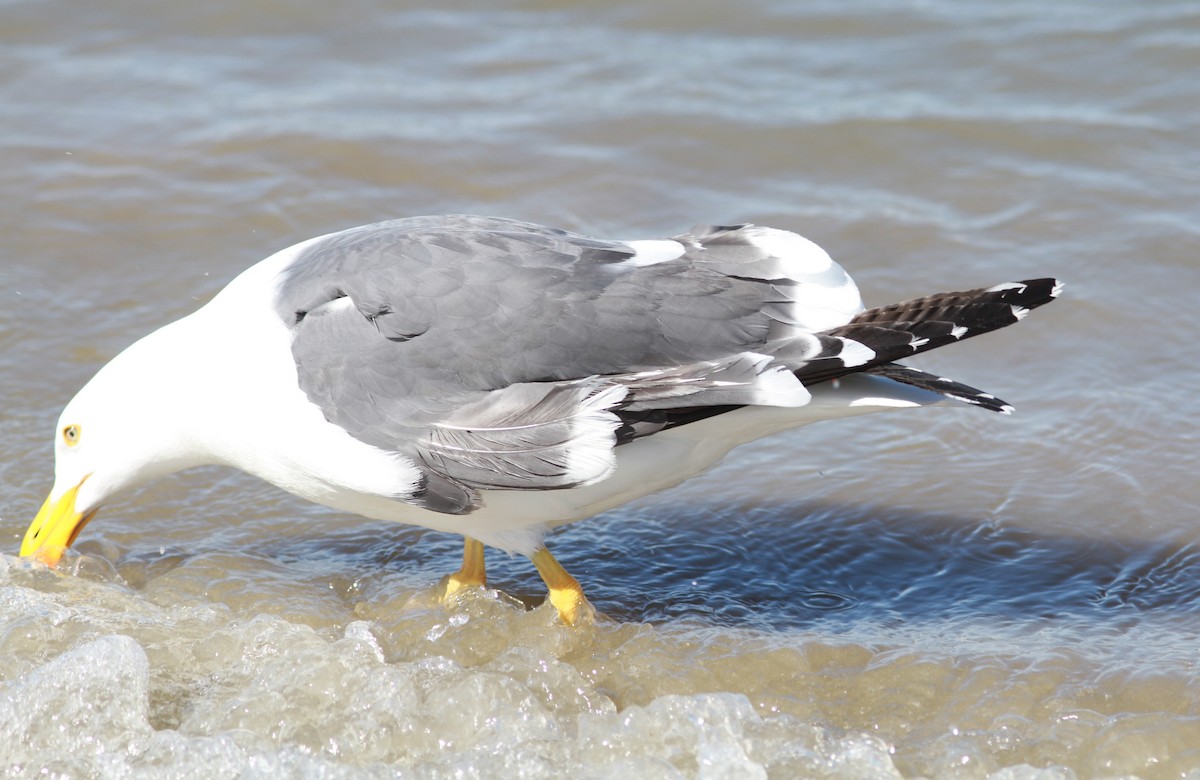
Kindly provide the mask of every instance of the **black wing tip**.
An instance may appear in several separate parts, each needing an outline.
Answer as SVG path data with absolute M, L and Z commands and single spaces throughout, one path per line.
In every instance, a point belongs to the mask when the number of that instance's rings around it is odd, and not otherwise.
M 998 398 L 989 394 L 985 394 L 981 396 L 970 397 L 961 395 L 946 395 L 950 398 L 978 406 L 983 409 L 995 412 L 1002 415 L 1011 416 L 1015 410 L 1014 406 Z
M 866 372 L 918 388 L 939 394 L 945 397 L 1004 415 L 1010 415 L 1015 411 L 1015 407 L 994 395 L 949 378 L 939 376 L 908 366 L 895 363 L 889 363 L 870 368 Z
M 1064 284 L 1061 280 L 1051 277 L 1042 278 L 1002 283 L 986 289 L 986 293 L 997 293 L 1004 302 L 1027 309 L 1031 309 L 1049 303 L 1060 296 L 1064 288 Z

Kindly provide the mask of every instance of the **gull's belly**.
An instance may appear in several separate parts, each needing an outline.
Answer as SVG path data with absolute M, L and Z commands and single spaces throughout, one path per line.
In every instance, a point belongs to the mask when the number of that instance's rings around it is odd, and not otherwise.
M 618 447 L 614 472 L 604 480 L 576 488 L 538 491 L 500 490 L 482 491 L 483 506 L 467 515 L 442 514 L 376 496 L 346 496 L 335 507 L 380 519 L 387 519 L 477 538 L 489 546 L 529 555 L 540 546 L 543 533 L 551 527 L 584 519 L 644 496 L 673 487 L 714 467 L 735 447 L 778 432 L 824 420 L 893 409 L 929 405 L 942 401 L 941 396 L 877 377 L 859 375 L 813 388 L 813 402 L 801 408 L 747 407 L 664 431 Z

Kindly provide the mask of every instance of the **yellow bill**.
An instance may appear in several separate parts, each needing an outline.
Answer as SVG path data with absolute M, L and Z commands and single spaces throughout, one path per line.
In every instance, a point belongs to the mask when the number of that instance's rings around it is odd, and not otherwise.
M 20 552 L 21 557 L 31 556 L 51 567 L 56 566 L 66 550 L 75 540 L 79 533 L 97 511 L 93 510 L 84 515 L 76 511 L 76 496 L 83 483 L 82 481 L 61 495 L 57 501 L 47 498 L 25 535 Z

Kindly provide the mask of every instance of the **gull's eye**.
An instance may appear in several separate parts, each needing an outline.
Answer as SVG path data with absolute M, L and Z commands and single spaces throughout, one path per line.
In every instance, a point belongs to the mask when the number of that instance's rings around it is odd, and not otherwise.
M 64 442 L 69 446 L 74 446 L 78 444 L 81 436 L 81 430 L 79 425 L 73 424 L 65 427 L 62 432 Z

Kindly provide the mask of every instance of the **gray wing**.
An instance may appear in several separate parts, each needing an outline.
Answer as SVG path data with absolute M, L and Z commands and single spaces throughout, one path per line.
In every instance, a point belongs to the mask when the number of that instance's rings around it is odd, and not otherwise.
M 853 286 L 839 266 L 799 281 L 770 252 L 757 245 L 748 226 L 697 228 L 676 238 L 678 257 L 663 242 L 644 258 L 637 243 L 605 241 L 511 220 L 474 217 L 419 217 L 366 226 L 330 236 L 306 248 L 280 277 L 276 307 L 293 332 L 293 350 L 302 389 L 330 420 L 364 442 L 411 457 L 429 473 L 425 505 L 438 511 L 465 512 L 478 503 L 476 488 L 550 489 L 594 482 L 612 471 L 614 444 L 665 426 L 662 410 L 751 404 L 802 405 L 810 397 L 792 370 L 810 360 L 836 360 L 850 342 L 804 332 L 794 314 L 807 286 Z

